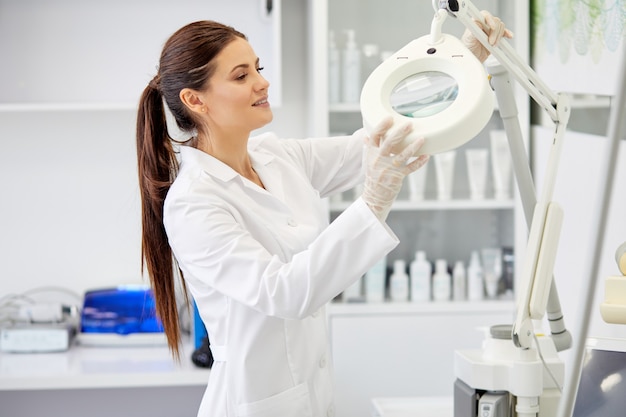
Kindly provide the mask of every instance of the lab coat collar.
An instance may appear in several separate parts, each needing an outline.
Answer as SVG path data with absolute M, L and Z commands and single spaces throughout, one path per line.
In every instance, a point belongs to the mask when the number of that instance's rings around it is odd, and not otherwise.
M 240 175 L 226 164 L 211 155 L 190 146 L 180 146 L 181 163 L 182 167 L 187 165 L 194 166 L 198 166 L 208 174 L 224 182 L 227 182 Z M 262 149 L 258 149 L 258 145 L 261 141 L 251 137 L 248 148 L 253 165 L 262 166 L 266 166 L 274 159 L 273 155 Z
M 198 149 L 187 146 L 181 146 L 180 149 L 182 170 L 187 165 L 198 166 L 209 175 L 223 182 L 227 182 L 240 177 L 245 186 L 252 186 L 251 182 L 243 179 L 238 173 L 226 164 L 214 157 Z M 284 201 L 284 196 L 282 180 L 280 174 L 271 170 L 265 169 L 275 159 L 274 155 L 258 146 L 268 134 L 264 134 L 254 138 L 250 138 L 248 148 L 252 164 L 269 192 L 282 201 Z

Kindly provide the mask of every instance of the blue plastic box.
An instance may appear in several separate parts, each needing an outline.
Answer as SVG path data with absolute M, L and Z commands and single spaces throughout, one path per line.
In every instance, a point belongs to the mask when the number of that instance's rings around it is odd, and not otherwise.
M 86 291 L 81 316 L 81 333 L 112 333 L 124 335 L 135 333 L 163 333 L 162 323 L 156 315 L 154 296 L 149 286 L 131 285 L 112 288 Z

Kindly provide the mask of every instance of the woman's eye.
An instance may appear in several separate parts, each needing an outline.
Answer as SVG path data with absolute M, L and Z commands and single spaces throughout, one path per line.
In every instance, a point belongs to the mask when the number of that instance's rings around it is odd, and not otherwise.
M 236 77 L 235 79 L 239 81 L 241 81 L 245 80 L 248 75 L 248 73 L 242 73 L 242 74 Z M 259 67 L 255 69 L 257 70 L 256 71 L 260 73 L 260 72 L 264 70 L 264 67 Z

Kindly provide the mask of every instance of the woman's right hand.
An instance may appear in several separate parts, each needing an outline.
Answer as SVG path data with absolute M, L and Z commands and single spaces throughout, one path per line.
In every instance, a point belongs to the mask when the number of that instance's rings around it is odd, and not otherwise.
M 483 16 L 485 22 L 481 22 L 475 19 L 475 22 L 484 32 L 487 35 L 490 45 L 494 46 L 503 38 L 513 39 L 513 34 L 498 17 L 494 16 L 486 10 L 480 12 Z M 489 57 L 490 53 L 472 33 L 467 29 L 463 32 L 462 40 L 466 47 L 482 62 L 483 62 Z
M 389 117 L 380 123 L 370 136 L 366 138 L 366 149 L 365 154 L 366 174 L 362 198 L 381 221 L 385 221 L 393 203 L 401 189 L 404 178 L 409 174 L 424 166 L 430 155 L 417 155 L 424 142 L 423 138 L 417 139 L 402 148 L 406 136 L 410 134 L 412 127 L 410 123 L 400 126 L 393 126 L 393 119 Z M 402 149 L 398 154 L 392 154 L 391 149 Z

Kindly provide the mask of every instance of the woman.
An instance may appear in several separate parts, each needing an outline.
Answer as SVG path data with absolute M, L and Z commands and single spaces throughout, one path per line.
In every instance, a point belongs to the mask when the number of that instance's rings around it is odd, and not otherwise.
M 180 340 L 176 304 L 174 270 L 179 268 L 184 278 L 183 288 L 192 294 L 209 335 L 215 361 L 198 416 L 318 416 L 332 414 L 332 383 L 324 305 L 359 278 L 399 243 L 397 239 L 384 222 L 405 176 L 424 165 L 429 156 L 415 157 L 424 140 L 414 141 L 395 156 L 389 153 L 410 131 L 410 125 L 397 127 L 385 120 L 368 139 L 362 129 L 351 136 L 302 140 L 280 139 L 269 133 L 250 138 L 250 133 L 273 120 L 268 98 L 269 83 L 261 76 L 260 62 L 243 34 L 230 27 L 209 21 L 198 21 L 180 29 L 164 44 L 158 72 L 141 97 L 137 125 L 137 140 L 143 228 L 142 251 L 168 341 L 176 357 Z M 322 198 L 354 187 L 365 179 L 364 194 L 330 225 Z M 167 104 L 179 128 L 193 136 L 180 146 L 180 166 L 167 128 L 163 102 Z

